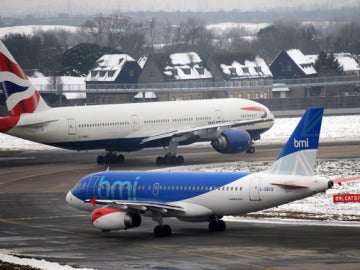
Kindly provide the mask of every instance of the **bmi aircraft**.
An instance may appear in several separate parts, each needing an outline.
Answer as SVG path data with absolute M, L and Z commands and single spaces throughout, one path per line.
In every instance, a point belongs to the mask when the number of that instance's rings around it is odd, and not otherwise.
M 173 217 L 185 222 L 209 222 L 209 231 L 225 231 L 226 225 L 222 218 L 226 215 L 237 215 L 269 208 L 307 197 L 325 191 L 333 186 L 333 182 L 313 174 L 316 158 L 323 112 L 322 108 L 313 108 L 307 110 L 272 166 L 262 172 L 257 173 L 241 172 L 162 172 L 150 171 L 146 172 L 138 171 L 129 172 L 119 171 L 108 171 L 91 174 L 80 180 L 73 189 L 68 192 L 66 199 L 69 204 L 77 209 L 92 211 L 91 218 L 93 226 L 103 231 L 122 230 L 140 226 L 143 215 L 150 217 L 159 224 L 154 228 L 154 236 L 171 236 L 172 230 L 169 225 L 164 224 L 164 218 Z
M 32 141 L 57 147 L 74 150 L 105 149 L 105 153 L 97 157 L 97 163 L 107 163 L 124 162 L 124 156 L 116 152 L 128 152 L 150 147 L 163 147 L 167 153 L 163 156 L 159 156 L 156 160 L 157 164 L 180 164 L 184 162 L 184 158 L 180 155 L 176 155 L 178 146 L 201 141 L 210 141 L 213 148 L 224 155 L 246 151 L 252 154 L 255 150 L 253 141 L 260 139 L 260 135 L 272 127 L 274 118 L 269 109 L 263 105 L 253 101 L 244 99 L 222 99 L 202 100 L 159 102 L 132 104 L 100 105 L 50 108 L 46 103 L 27 77 L 3 43 L 0 40 L 0 80 L 6 99 L 6 106 L 10 115 L 0 118 L 0 132 Z

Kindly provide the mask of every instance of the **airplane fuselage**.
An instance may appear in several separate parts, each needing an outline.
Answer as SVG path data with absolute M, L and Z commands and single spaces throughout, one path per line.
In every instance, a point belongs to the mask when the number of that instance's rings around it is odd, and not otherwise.
M 67 201 L 77 208 L 90 211 L 94 209 L 93 205 L 85 201 L 94 198 L 99 201 L 104 200 L 111 205 L 111 201 L 159 203 L 169 204 L 183 208 L 183 213 L 177 212 L 175 216 L 183 218 L 234 215 L 265 209 L 306 197 L 324 191 L 330 187 L 327 179 L 321 177 L 290 175 L 276 175 L 263 172 L 259 173 L 237 172 L 232 173 L 194 172 L 100 172 L 85 177 L 67 194 Z M 301 188 L 287 187 L 275 185 L 278 181 L 300 182 L 308 187 Z M 170 211 L 163 216 L 174 216 Z
M 144 103 L 137 104 L 101 105 L 52 108 L 43 111 L 22 114 L 16 126 L 7 132 L 8 134 L 33 141 L 63 148 L 76 150 L 99 149 L 111 149 L 117 151 L 131 151 L 147 147 L 162 146 L 158 141 L 141 144 L 143 139 L 156 134 L 168 133 L 174 130 L 181 130 L 221 123 L 248 120 L 268 117 L 272 117 L 271 112 L 264 106 L 254 101 L 239 99 L 219 99 L 217 100 L 204 100 Z M 258 135 L 271 127 L 274 122 L 263 122 L 240 127 L 252 134 Z M 212 131 L 200 132 L 196 138 L 192 138 L 190 142 L 185 141 L 181 144 L 191 143 L 195 141 L 208 140 L 219 135 L 218 129 Z

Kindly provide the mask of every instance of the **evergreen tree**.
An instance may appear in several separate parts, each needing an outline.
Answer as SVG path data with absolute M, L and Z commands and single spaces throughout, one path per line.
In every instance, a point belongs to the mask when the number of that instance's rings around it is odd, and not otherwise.
M 105 54 L 120 53 L 119 51 L 108 47 L 102 47 L 96 44 L 86 43 L 80 43 L 72 48 L 65 51 L 62 58 L 62 63 L 61 74 L 69 76 L 86 76 L 91 68 L 93 67 L 95 63 L 101 56 Z
M 340 75 L 343 73 L 343 69 L 340 65 L 338 61 L 336 59 L 333 54 L 327 54 L 326 52 L 322 51 L 318 54 L 318 58 L 314 66 L 319 76 L 329 76 Z

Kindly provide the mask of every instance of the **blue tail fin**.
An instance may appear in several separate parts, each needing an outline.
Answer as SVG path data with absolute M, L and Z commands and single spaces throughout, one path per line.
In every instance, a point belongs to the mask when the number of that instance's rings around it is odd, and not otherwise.
M 323 108 L 308 108 L 287 142 L 280 153 L 272 167 L 267 170 L 268 173 L 277 174 L 301 175 L 308 176 L 312 176 L 315 164 L 321 126 L 323 113 Z

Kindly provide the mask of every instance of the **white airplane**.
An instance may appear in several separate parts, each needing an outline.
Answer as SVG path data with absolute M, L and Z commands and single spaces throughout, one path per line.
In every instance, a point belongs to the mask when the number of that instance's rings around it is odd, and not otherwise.
M 78 209 L 92 211 L 91 218 L 93 226 L 104 231 L 127 229 L 140 226 L 142 220 L 141 216 L 148 216 L 158 223 L 154 230 L 154 236 L 171 236 L 172 230 L 169 225 L 164 225 L 163 219 L 167 217 L 175 217 L 182 221 L 193 222 L 209 222 L 209 231 L 224 231 L 227 225 L 221 218 L 226 215 L 237 215 L 269 208 L 307 197 L 325 191 L 333 186 L 333 182 L 313 175 L 313 171 L 316 159 L 323 112 L 323 108 L 313 108 L 307 110 L 273 165 L 265 171 L 257 173 L 239 172 L 230 173 L 220 172 L 158 172 L 154 171 L 142 172 L 109 171 L 95 173 L 84 177 L 67 194 L 66 201 L 72 206 Z
M 223 154 L 244 152 L 255 152 L 252 141 L 260 139 L 260 134 L 272 128 L 274 117 L 268 108 L 254 101 L 243 99 L 222 99 L 162 102 L 131 104 L 80 106 L 50 108 L 37 91 L 2 42 L 0 40 L 0 80 L 6 99 L 6 104 L 9 112 L 8 116 L 0 118 L 0 132 L 32 141 L 67 149 L 76 150 L 105 149 L 105 155 L 98 155 L 97 162 L 106 164 L 124 161 L 124 156 L 115 152 L 128 152 L 150 147 L 165 147 L 166 155 L 155 160 L 159 164 L 181 164 L 185 159 L 181 156 L 176 156 L 177 146 L 200 141 L 210 141 L 214 149 Z

